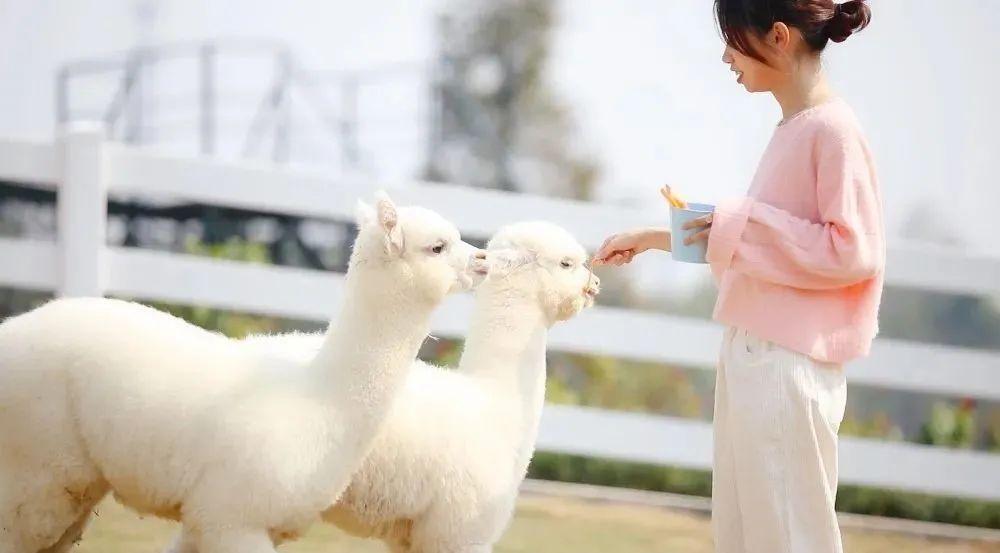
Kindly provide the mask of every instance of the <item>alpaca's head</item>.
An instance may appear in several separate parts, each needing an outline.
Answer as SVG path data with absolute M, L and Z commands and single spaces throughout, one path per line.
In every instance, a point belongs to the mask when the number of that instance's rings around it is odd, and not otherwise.
M 393 284 L 410 288 L 409 292 L 416 294 L 421 298 L 435 303 L 441 301 L 448 293 L 468 289 L 482 280 L 488 269 L 484 252 L 462 241 L 457 228 L 435 212 L 421 207 L 397 207 L 386 194 L 378 193 L 374 207 L 359 201 L 357 218 L 358 234 L 350 264 L 351 268 L 375 269 L 391 276 Z
M 521 289 L 536 297 L 550 322 L 569 319 L 585 308 L 592 306 L 599 291 L 600 281 L 588 268 L 586 250 L 566 230 L 553 224 L 544 222 L 523 222 L 502 228 L 490 241 L 487 248 L 487 255 L 490 265 L 489 275 L 485 285 L 509 286 Z

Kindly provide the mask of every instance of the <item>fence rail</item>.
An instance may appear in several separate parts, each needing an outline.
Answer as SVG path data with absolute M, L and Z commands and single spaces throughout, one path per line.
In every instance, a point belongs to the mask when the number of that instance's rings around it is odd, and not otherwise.
M 487 237 L 503 224 L 522 219 L 546 219 L 568 227 L 590 249 L 623 223 L 656 224 L 663 217 L 659 211 L 623 208 L 425 183 L 384 183 L 293 172 L 268 166 L 173 158 L 105 142 L 99 133 L 77 130 L 56 145 L 0 140 L 0 179 L 58 191 L 60 241 L 0 238 L 0 285 L 86 295 L 108 295 L 200 305 L 307 320 L 326 320 L 340 300 L 343 282 L 340 274 L 228 261 L 151 250 L 105 246 L 103 228 L 107 196 L 138 196 L 337 220 L 351 220 L 356 201 L 383 187 L 401 202 L 428 205 L 452 220 L 469 236 Z M 568 406 L 547 406 L 538 445 L 543 450 L 707 469 L 711 464 L 711 430 L 707 422 Z M 706 321 L 612 307 L 597 307 L 582 316 L 554 328 L 549 343 L 552 350 L 612 356 L 712 369 L 722 330 Z M 1000 500 L 1000 455 L 845 437 L 841 457 L 843 482 Z M 879 339 L 871 356 L 850 366 L 851 384 L 1000 401 L 1000 355 L 990 352 L 901 341 Z M 1000 259 L 909 247 L 890 250 L 889 284 L 962 294 L 1000 295 Z M 432 325 L 437 336 L 462 336 L 472 304 L 468 297 L 455 297 L 438 310 Z M 657 340 L 636 340 L 638 335 L 657 336 Z

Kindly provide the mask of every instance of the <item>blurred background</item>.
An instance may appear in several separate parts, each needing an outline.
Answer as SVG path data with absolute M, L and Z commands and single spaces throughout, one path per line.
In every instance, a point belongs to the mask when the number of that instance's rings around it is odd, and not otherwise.
M 620 219 L 621 228 L 666 215 L 655 190 L 668 182 L 690 199 L 710 202 L 744 192 L 780 113 L 771 97 L 746 94 L 720 60 L 723 49 L 708 1 L 598 0 L 384 0 L 377 1 L 0 0 L 0 140 L 54 142 L 69 125 L 98 124 L 107 139 L 162 156 L 383 183 L 441 183 L 566 200 L 565 206 L 594 203 L 607 213 L 642 213 L 642 220 Z M 843 436 L 965 450 L 978 465 L 1000 471 L 994 452 L 1000 452 L 1000 247 L 994 238 L 1000 197 L 994 170 L 1000 146 L 993 36 L 1000 3 L 954 0 L 946 11 L 928 0 L 873 2 L 873 23 L 866 31 L 826 51 L 826 64 L 835 86 L 866 126 L 879 168 L 891 244 L 905 249 L 908 271 L 919 274 L 922 260 L 950 259 L 979 286 L 949 283 L 927 286 L 890 279 L 879 321 L 888 344 L 916 344 L 946 360 L 975 359 L 981 393 L 936 392 L 931 386 L 899 387 L 852 384 Z M 575 455 L 555 447 L 537 454 L 528 476 L 536 480 L 584 483 L 602 488 L 564 487 L 534 483 L 501 550 L 710 551 L 705 502 L 691 499 L 710 495 L 710 473 L 697 463 L 637 462 L 636 456 Z M 342 273 L 354 229 L 348 221 L 194 202 L 167 202 L 138 195 L 114 195 L 108 200 L 107 245 Z M 703 355 L 677 361 L 554 349 L 549 353 L 549 403 L 710 422 L 714 376 Z M 855 482 L 842 485 L 837 507 L 843 512 L 943 523 L 913 528 L 847 518 L 849 550 L 999 550 L 1000 488 L 967 496 Z M 697 324 L 710 316 L 715 292 L 704 267 L 671 263 L 668 257 L 647 256 L 625 269 L 603 272 L 602 307 Z M 0 239 L 53 240 L 57 235 L 56 192 L 0 170 Z M 226 335 L 324 328 L 320 322 L 162 299 L 153 304 Z M 111 507 L 80 545 L 81 551 L 116 551 L 128 534 L 161 544 L 166 526 Z M 24 312 L 53 295 L 43 287 L 0 281 L 0 317 Z M 453 365 L 462 351 L 460 338 L 428 342 L 423 357 Z M 664 492 L 659 495 L 617 495 L 604 486 Z M 961 379 L 962 368 L 947 363 L 935 368 Z M 343 540 L 326 529 L 311 540 Z M 996 475 L 982 474 L 986 488 L 995 486 Z M 32 262 L 7 257 L 0 266 Z

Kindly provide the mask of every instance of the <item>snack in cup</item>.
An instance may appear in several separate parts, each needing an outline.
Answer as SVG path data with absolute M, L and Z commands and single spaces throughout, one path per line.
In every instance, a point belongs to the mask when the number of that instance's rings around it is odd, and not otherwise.
M 664 185 L 660 190 L 661 195 L 666 199 L 671 206 L 680 209 L 687 209 L 688 206 L 686 201 L 684 200 L 674 192 L 669 185 Z
M 703 241 L 688 245 L 684 243 L 684 237 L 699 231 L 695 230 L 683 230 L 683 224 L 687 222 L 714 212 L 714 206 L 706 204 L 688 203 L 678 195 L 668 186 L 663 186 L 660 190 L 661 195 L 665 198 L 670 205 L 671 215 L 671 254 L 674 260 L 691 263 L 706 263 L 707 242 Z

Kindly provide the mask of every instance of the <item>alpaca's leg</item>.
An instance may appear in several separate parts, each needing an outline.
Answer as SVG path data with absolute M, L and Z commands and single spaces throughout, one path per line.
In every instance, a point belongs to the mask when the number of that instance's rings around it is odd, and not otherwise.
M 4 509 L 0 517 L 0 551 L 14 553 L 56 552 L 66 549 L 64 537 L 71 546 L 74 540 L 69 538 L 74 529 L 79 523 L 81 530 L 86 521 L 81 519 L 82 514 L 78 506 L 60 496 L 56 490 L 48 490 L 32 498 L 3 504 Z M 5 501 L 1 496 L 0 501 Z
M 196 549 L 198 553 L 278 553 L 268 534 L 265 530 L 243 529 L 213 529 L 198 532 L 196 539 Z
M 107 486 L 98 480 L 87 485 L 81 485 L 79 481 L 65 481 L 57 475 L 41 472 L 35 467 L 25 468 L 21 466 L 14 468 L 0 466 L 0 528 L 0 551 L 14 553 L 59 552 L 68 550 L 83 531 L 89 518 L 90 509 L 107 493 Z
M 43 549 L 40 553 L 67 553 L 82 537 L 83 532 L 90 520 L 92 515 L 92 511 L 86 510 L 80 516 L 61 537 L 57 543 L 47 548 Z
M 442 550 L 451 553 L 492 553 L 493 549 L 493 546 L 489 544 L 462 544 L 448 547 Z
M 494 546 L 487 544 L 470 544 L 448 543 L 439 543 L 432 546 L 428 545 L 397 549 L 391 547 L 392 553 L 492 553 Z
M 164 553 L 198 553 L 197 545 L 195 537 L 188 527 L 184 526 L 172 543 Z
M 410 553 L 491 553 L 502 531 L 510 517 L 512 499 L 494 501 L 464 509 L 455 509 L 453 502 L 441 502 L 412 527 L 412 547 Z
M 494 545 L 485 540 L 480 540 L 471 535 L 458 532 L 453 533 L 449 532 L 449 535 L 431 535 L 426 532 L 420 532 L 407 548 L 399 550 L 408 553 L 491 553 Z M 417 530 L 425 530 L 419 526 Z
M 41 551 L 40 553 L 68 553 L 81 538 L 94 513 L 94 507 L 107 495 L 108 487 L 106 483 L 100 482 L 95 484 L 86 491 L 81 501 L 81 509 L 78 517 L 63 534 L 61 538 L 53 545 Z
M 0 551 L 16 553 L 25 552 L 29 551 L 25 545 L 21 541 L 20 536 L 15 534 L 12 528 L 8 527 L 8 522 L 4 519 L 0 518 Z
M 384 542 L 391 553 L 414 553 L 414 550 L 407 544 L 399 542 L 389 541 Z

